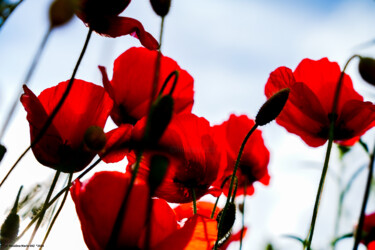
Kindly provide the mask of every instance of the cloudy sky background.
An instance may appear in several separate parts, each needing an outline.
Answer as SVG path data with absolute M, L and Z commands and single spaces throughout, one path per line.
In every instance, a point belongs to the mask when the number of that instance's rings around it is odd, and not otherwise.
M 348 58 L 355 53 L 375 57 L 375 46 L 357 47 L 362 44 L 375 39 L 375 1 L 369 0 L 300 1 L 294 0 L 277 1 L 243 0 L 200 0 L 180 1 L 175 0 L 165 22 L 165 30 L 162 49 L 164 54 L 174 59 L 195 78 L 195 101 L 193 112 L 208 119 L 213 124 L 219 124 L 228 118 L 231 113 L 247 115 L 253 119 L 265 100 L 264 87 L 270 73 L 281 65 L 294 69 L 303 58 L 319 59 L 325 56 L 343 66 Z M 263 249 L 267 242 L 272 242 L 277 249 L 301 249 L 299 243 L 281 236 L 291 234 L 304 238 L 308 230 L 317 186 L 319 181 L 326 145 L 316 149 L 309 148 L 299 137 L 287 133 L 285 129 L 274 123 L 262 128 L 265 142 L 271 153 L 271 162 L 269 166 L 271 181 L 269 186 L 256 185 L 254 195 L 247 200 L 246 223 L 250 228 L 244 244 L 252 249 Z M 47 10 L 50 0 L 24 0 L 7 21 L 0 31 L 0 123 L 4 120 L 5 114 L 16 95 L 41 40 L 48 28 Z M 29 87 L 37 94 L 47 88 L 69 79 L 84 42 L 88 30 L 76 16 L 70 23 L 52 33 Z M 101 78 L 97 65 L 106 65 L 110 76 L 115 58 L 131 46 L 141 46 L 137 40 L 128 36 L 115 39 L 105 38 L 94 34 L 76 77 L 101 85 Z M 34 183 L 46 181 L 53 175 L 53 171 L 38 164 L 31 152 L 21 163 L 0 191 L 0 217 L 2 221 L 14 199 L 20 185 L 25 184 L 25 191 L 31 188 Z M 85 249 L 73 203 L 69 199 L 47 242 L 45 249 Z M 338 190 L 336 182 L 328 176 L 316 228 L 313 245 L 317 249 L 327 249 L 333 236 L 335 217 L 337 208 Z M 3 140 L 9 151 L 0 166 L 1 179 L 29 142 L 29 130 L 25 112 L 19 104 L 14 121 Z M 350 232 L 358 217 L 366 176 L 364 171 L 354 184 L 345 201 L 346 210 L 340 233 Z M 149 32 L 158 38 L 160 20 L 153 12 L 148 1 L 133 1 L 122 15 L 137 18 Z M 361 166 L 366 165 L 368 160 L 360 147 L 355 145 L 352 152 L 340 164 L 335 147 L 332 156 L 331 172 L 338 174 L 343 164 L 345 170 L 342 178 L 346 179 Z M 358 61 L 354 60 L 348 69 L 357 91 L 369 101 L 375 101 L 375 91 L 361 80 L 357 71 Z M 100 169 L 124 169 L 124 162 L 117 165 L 101 165 Z M 337 249 L 351 249 L 351 239 L 340 242 Z M 363 138 L 372 147 L 375 132 L 371 131 Z M 374 203 L 370 202 L 368 212 L 375 210 Z M 19 243 L 27 243 L 27 238 Z

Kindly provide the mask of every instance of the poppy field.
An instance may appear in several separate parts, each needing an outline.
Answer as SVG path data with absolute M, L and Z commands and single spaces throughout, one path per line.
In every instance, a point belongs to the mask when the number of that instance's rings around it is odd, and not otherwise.
M 318 3 L 304 6 L 287 1 L 285 6 L 235 0 L 233 4 L 210 0 L 201 8 L 169 0 L 154 0 L 139 2 L 128 0 L 44 0 L 38 4 L 28 0 L 0 2 L 0 52 L 4 58 L 0 64 L 0 211 L 0 249 L 208 249 L 375 249 L 375 204 L 373 172 L 375 156 L 374 138 L 375 114 L 375 72 L 374 35 L 371 11 L 375 9 L 375 3 L 355 3 L 350 0 L 338 0 L 333 3 Z

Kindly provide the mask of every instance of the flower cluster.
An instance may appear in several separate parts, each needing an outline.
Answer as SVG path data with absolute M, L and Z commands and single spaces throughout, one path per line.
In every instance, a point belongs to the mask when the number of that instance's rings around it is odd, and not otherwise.
M 218 249 L 226 249 L 232 241 L 241 241 L 248 228 L 244 224 L 238 233 L 232 234 L 232 229 L 236 215 L 236 198 L 254 194 L 257 182 L 268 186 L 271 177 L 268 169 L 270 154 L 259 126 L 265 125 L 274 119 L 289 132 L 299 136 L 310 147 L 323 146 L 328 140 L 327 157 L 323 168 L 321 184 L 327 171 L 330 150 L 333 142 L 343 146 L 353 146 L 364 133 L 375 125 L 375 105 L 370 102 L 364 102 L 362 96 L 355 91 L 351 79 L 336 63 L 324 58 L 317 60 L 303 59 L 294 72 L 286 67 L 280 67 L 271 73 L 265 87 L 266 102 L 260 109 L 254 120 L 245 115 L 231 114 L 227 120 L 215 125 L 193 113 L 194 97 L 194 79 L 188 72 L 180 67 L 177 62 L 161 53 L 159 44 L 138 20 L 119 16 L 130 4 L 130 0 L 109 1 L 89 0 L 68 1 L 56 0 L 50 13 L 53 27 L 66 22 L 73 13 L 90 28 L 88 39 L 93 31 L 106 37 L 116 37 L 129 34 L 137 38 L 144 47 L 134 47 L 126 50 L 114 62 L 112 80 L 108 76 L 107 69 L 99 65 L 102 81 L 99 85 L 74 77 L 44 90 L 37 96 L 25 85 L 20 100 L 27 113 L 30 131 L 31 148 L 37 161 L 43 165 L 56 170 L 55 178 L 41 212 L 36 231 L 49 204 L 50 198 L 60 172 L 68 173 L 71 180 L 74 173 L 87 169 L 92 160 L 97 156 L 106 164 L 120 162 L 118 171 L 107 171 L 97 172 L 90 178 L 84 181 L 77 180 L 71 185 L 70 181 L 65 195 L 70 191 L 81 225 L 84 240 L 89 249 Z M 364 235 L 361 242 L 374 249 L 374 214 L 364 218 Z M 151 6 L 163 21 L 169 10 L 170 0 L 151 0 Z M 373 82 L 373 61 L 367 58 L 366 65 L 361 64 L 361 73 L 367 81 Z M 315 220 L 307 239 L 303 243 L 310 249 Z M 105 126 L 109 116 L 117 127 L 108 131 Z M 217 207 L 220 196 L 226 196 L 225 207 Z M 319 206 L 322 183 L 316 197 Z M 7 229 L 1 229 L 2 238 L 6 237 Z M 15 236 L 7 237 L 6 242 L 12 243 Z M 71 8 L 60 12 L 59 6 Z M 216 199 L 216 203 L 205 201 Z M 17 214 L 16 208 L 11 212 Z

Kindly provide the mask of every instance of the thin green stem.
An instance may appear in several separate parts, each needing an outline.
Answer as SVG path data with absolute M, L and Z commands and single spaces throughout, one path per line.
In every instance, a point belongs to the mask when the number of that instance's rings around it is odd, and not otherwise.
M 48 193 L 42 208 L 40 217 L 39 218 L 37 223 L 31 236 L 29 241 L 28 246 L 26 249 L 27 250 L 31 244 L 40 226 L 46 211 L 48 207 L 48 204 L 52 194 L 55 187 L 61 171 L 56 171 L 55 175 Z
M 363 199 L 362 206 L 358 222 L 358 224 L 355 236 L 355 242 L 353 248 L 353 250 L 357 250 L 358 247 L 361 239 L 362 239 L 362 234 L 364 222 L 365 212 L 370 192 L 371 183 L 373 174 L 374 161 L 375 157 L 375 143 L 374 145 L 373 152 L 372 152 L 369 165 L 368 168 L 369 170 L 367 180 L 366 187 Z
M 220 198 L 220 194 L 217 198 L 212 211 L 210 218 L 213 219 L 214 215 L 215 215 L 215 211 L 217 207 L 218 202 Z
M 47 205 L 47 209 L 56 202 L 57 199 L 63 194 L 68 191 L 75 181 L 79 180 L 83 177 L 89 172 L 99 163 L 100 163 L 101 159 L 99 159 L 89 167 L 78 176 L 74 181 L 69 183 L 70 184 L 59 192 L 59 193 L 55 195 Z M 15 242 L 19 240 L 28 230 L 41 216 L 41 212 L 39 212 L 29 223 L 22 232 L 16 239 Z
M 221 235 L 221 233 L 223 225 L 223 218 L 225 218 L 226 212 L 228 208 L 232 191 L 233 187 L 234 181 L 236 174 L 244 148 L 248 140 L 251 135 L 256 129 L 258 126 L 258 124 L 254 124 L 254 126 L 253 126 L 245 137 L 241 145 L 234 168 L 229 188 L 227 200 L 223 210 L 222 209 L 222 214 L 219 221 L 218 230 L 218 235 Z M 217 250 L 220 239 L 218 238 L 216 242 L 215 243 L 214 249 Z
M 190 190 L 192 191 L 193 201 L 193 211 L 194 215 L 197 214 L 197 203 L 195 189 L 193 188 Z
M 63 199 L 57 211 L 50 224 L 45 236 L 41 245 L 40 250 L 42 250 L 43 247 L 49 235 L 56 220 L 64 205 L 69 192 L 69 189 L 66 189 Z M 73 173 L 70 173 L 68 178 L 68 185 L 66 186 L 70 186 L 70 184 L 72 180 Z
M 306 246 L 308 250 L 312 249 L 311 248 L 311 244 L 315 227 L 318 211 L 320 203 L 322 192 L 324 186 L 325 178 L 327 173 L 329 160 L 332 146 L 333 142 L 333 136 L 330 136 L 330 138 L 328 142 L 325 159 L 321 176 L 318 189 L 316 196 L 315 201 L 312 218 L 311 222 L 308 236 L 308 240 L 306 242 Z M 333 125 L 331 125 L 330 128 L 330 134 L 334 135 L 333 134 Z
M 28 84 L 33 74 L 41 56 L 52 30 L 52 27 L 50 27 L 45 34 L 39 47 L 35 55 L 27 73 L 22 83 L 18 88 L 19 90 L 15 99 L 7 115 L 4 123 L 1 130 L 0 135 L 0 141 L 2 141 L 4 134 L 5 134 L 9 124 L 12 119 L 13 115 L 18 103 L 19 103 L 19 97 L 21 96 L 22 92 L 22 85 L 24 84 Z
M 83 57 L 86 51 L 91 35 L 93 31 L 92 29 L 89 29 L 84 45 L 76 64 L 67 87 L 60 100 L 52 112 L 49 116 L 47 120 L 44 124 L 40 131 L 35 138 L 31 143 L 31 144 L 21 155 L 13 165 L 4 178 L 0 184 L 0 188 L 1 187 L 10 174 L 15 168 L 20 161 L 32 147 L 36 145 L 43 136 L 44 134 L 52 123 L 53 120 L 64 103 L 66 99 L 69 94 L 74 82 L 75 76 L 81 63 Z
M 328 144 L 326 153 L 322 172 L 317 193 L 316 195 L 314 207 L 309 232 L 307 236 L 306 242 L 306 246 L 307 250 L 310 250 L 314 232 L 315 226 L 316 221 L 320 203 L 322 193 L 327 172 L 328 168 L 330 155 L 332 147 L 334 137 L 335 119 L 336 119 L 337 107 L 338 106 L 341 89 L 342 84 L 346 69 L 351 60 L 359 55 L 353 55 L 347 62 L 344 67 L 343 71 L 341 73 L 336 87 L 335 94 L 332 105 L 332 111 L 330 115 L 329 114 L 330 122 L 329 133 Z
M 243 238 L 245 226 L 245 204 L 247 193 L 247 184 L 245 181 L 244 186 L 244 193 L 242 209 L 243 209 L 242 218 L 242 225 L 240 239 L 240 247 L 239 249 L 241 250 L 242 248 Z
M 133 168 L 131 179 L 125 195 L 122 202 L 118 213 L 113 227 L 112 230 L 111 235 L 106 247 L 107 250 L 115 249 L 116 248 L 116 244 L 121 230 L 122 223 L 126 213 L 126 207 L 128 200 L 129 200 L 131 191 L 135 181 L 136 176 L 138 172 L 143 151 L 142 150 L 136 154 L 136 161 L 134 169 Z

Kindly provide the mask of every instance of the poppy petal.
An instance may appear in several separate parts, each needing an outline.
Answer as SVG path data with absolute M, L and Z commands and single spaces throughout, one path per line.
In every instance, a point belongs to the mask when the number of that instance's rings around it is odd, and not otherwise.
M 132 125 L 126 124 L 122 124 L 121 126 L 106 133 L 107 140 L 105 145 L 104 152 L 100 154 L 102 158 L 103 161 L 107 163 L 113 163 L 121 161 L 129 152 L 129 146 L 128 144 L 130 140 L 131 136 L 131 131 L 133 127 Z
M 58 154 L 59 148 L 63 143 L 61 136 L 58 131 L 52 123 L 43 136 L 40 140 L 32 149 L 34 154 L 36 158 L 41 164 L 46 165 L 57 165 L 60 161 L 60 157 Z M 48 118 L 48 115 L 46 111 L 40 101 L 30 89 L 25 85 L 23 87 L 24 93 L 21 97 L 21 101 L 24 107 L 27 112 L 27 119 L 29 123 L 30 129 L 31 141 L 33 141 L 40 132 Z
M 156 39 L 149 33 L 145 30 L 142 24 L 137 20 L 132 18 L 115 16 L 108 18 L 108 29 L 100 33 L 101 35 L 111 37 L 113 38 L 134 33 L 136 34 L 136 38 L 138 38 L 142 45 L 147 48 L 151 50 L 155 50 L 159 48 L 159 45 Z

